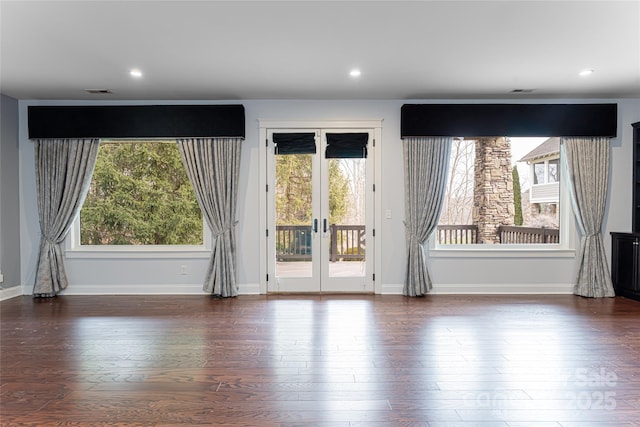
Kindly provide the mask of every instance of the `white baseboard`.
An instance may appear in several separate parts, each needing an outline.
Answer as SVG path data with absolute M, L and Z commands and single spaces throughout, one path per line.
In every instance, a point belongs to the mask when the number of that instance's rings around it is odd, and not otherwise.
M 242 295 L 259 295 L 260 293 L 260 286 L 259 282 L 254 284 L 240 284 L 239 287 L 239 294 Z
M 493 295 L 498 294 L 573 294 L 573 284 L 435 284 L 430 294 L 438 295 L 455 294 Z M 201 285 L 168 284 L 160 285 L 128 285 L 124 284 L 100 285 L 75 285 L 70 286 L 59 295 L 206 295 Z M 18 286 L 0 291 L 0 301 L 22 295 L 30 295 Z M 381 295 L 402 295 L 403 284 L 382 284 Z M 255 295 L 260 294 L 260 284 L 239 284 L 239 295 Z
M 381 287 L 381 294 L 384 295 L 402 295 L 403 288 L 403 284 L 385 284 L 383 283 Z
M 22 289 L 21 286 L 16 286 L 12 287 L 0 290 L 0 301 L 2 301 L 23 295 Z
M 195 285 L 175 284 L 151 285 L 142 285 L 138 284 L 134 285 L 127 284 L 93 285 L 70 284 L 67 289 L 60 293 L 61 296 L 66 295 L 206 295 L 200 284 Z M 239 295 L 259 294 L 259 284 L 239 284 Z
M 545 283 L 543 284 L 438 284 L 434 284 L 431 294 L 480 294 L 484 295 L 505 294 L 573 294 L 573 284 L 551 284 Z
M 202 285 L 167 284 L 159 285 L 121 284 L 99 285 L 94 284 L 90 285 L 74 284 L 70 284 L 65 290 L 59 293 L 60 296 L 69 295 L 194 295 L 203 294 Z
M 484 295 L 507 294 L 573 294 L 573 284 L 434 284 L 430 294 L 477 294 Z M 383 284 L 381 294 L 394 295 L 401 295 L 403 290 L 403 284 Z

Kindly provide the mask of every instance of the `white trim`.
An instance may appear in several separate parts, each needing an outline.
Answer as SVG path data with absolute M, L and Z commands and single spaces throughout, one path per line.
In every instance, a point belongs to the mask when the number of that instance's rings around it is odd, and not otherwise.
M 428 241 L 428 257 L 473 258 L 574 258 L 576 254 L 577 233 L 571 200 L 567 187 L 569 180 L 565 175 L 564 168 L 560 167 L 560 181 L 566 185 L 559 189 L 560 194 L 559 207 L 560 244 L 481 244 L 459 245 L 437 245 L 437 232 L 432 233 Z
M 147 284 L 143 285 L 139 284 L 125 284 L 119 283 L 117 284 L 93 284 L 89 285 L 83 284 L 71 284 L 63 291 L 59 293 L 60 296 L 71 295 L 192 295 L 207 295 L 203 288 L 202 284 L 169 284 L 155 285 Z
M 267 275 L 269 274 L 267 260 L 267 256 L 269 248 L 266 233 L 268 220 L 267 193 L 267 154 L 267 135 L 268 129 L 260 124 L 259 131 L 259 197 L 259 233 L 260 237 L 259 242 L 260 253 L 259 260 L 259 294 L 267 294 Z
M 450 294 L 481 294 L 485 295 L 498 294 L 573 294 L 573 284 L 552 284 L 548 283 L 528 284 L 493 284 L 434 284 L 433 288 L 429 294 L 439 295 Z
M 350 129 L 357 128 L 378 128 L 382 126 L 383 119 L 373 119 L 361 120 L 357 119 L 353 120 L 321 120 L 317 121 L 311 120 L 282 120 L 258 119 L 258 125 L 260 129 L 315 129 L 327 128 L 330 129 L 346 128 Z
M 14 286 L 12 287 L 0 290 L 0 301 L 2 301 L 17 297 L 23 295 L 22 288 L 21 286 Z
M 493 284 L 433 284 L 433 289 L 426 295 L 445 295 L 449 294 L 472 295 L 492 295 L 505 294 L 514 295 L 537 294 L 547 294 L 551 295 L 560 294 L 573 294 L 573 284 L 550 284 L 546 283 L 530 284 Z M 384 295 L 402 295 L 403 288 L 403 284 L 382 284 L 380 293 Z
M 261 294 L 260 283 L 251 283 L 249 284 L 240 284 L 239 287 L 239 295 L 256 295 Z
M 374 240 L 374 272 L 376 279 L 374 283 L 374 293 L 378 294 L 383 293 L 383 286 L 381 282 L 382 261 L 381 240 L 382 221 L 381 216 L 382 209 L 381 202 L 382 181 L 381 176 L 381 153 L 380 146 L 382 138 L 381 130 L 383 119 L 355 120 L 284 120 L 258 119 L 259 137 L 259 158 L 260 172 L 259 191 L 264 194 L 259 197 L 260 203 L 260 238 L 259 247 L 262 248 L 259 264 L 259 271 L 260 279 L 259 288 L 261 294 L 267 294 L 267 273 L 273 281 L 273 274 L 269 274 L 267 262 L 268 244 L 266 233 L 268 226 L 268 210 L 266 193 L 267 183 L 267 149 L 266 142 L 269 129 L 308 129 L 317 130 L 322 129 L 326 130 L 333 129 L 366 129 L 372 131 L 376 146 L 376 152 L 374 158 L 374 181 L 376 189 L 374 196 L 374 226 L 377 231 Z
M 574 258 L 577 250 L 573 249 L 556 248 L 544 247 L 541 245 L 529 245 L 529 247 L 523 247 L 523 245 L 497 245 L 456 245 L 456 247 L 439 249 L 429 249 L 428 254 L 429 258 Z
M 80 245 L 80 214 L 74 221 L 70 230 L 64 242 L 64 252 L 65 258 L 84 259 L 119 259 L 123 258 L 130 259 L 161 259 L 210 258 L 212 250 L 212 233 L 203 218 L 203 245 Z
M 83 246 L 82 249 L 70 250 L 65 251 L 65 258 L 78 259 L 125 259 L 129 260 L 136 259 L 207 259 L 211 257 L 211 250 L 203 249 L 199 249 L 199 247 L 185 246 L 172 246 L 164 247 L 160 246 L 156 247 L 150 246 L 135 247 L 121 246 L 110 246 L 106 248 L 98 246 Z
M 379 293 L 377 288 L 375 292 L 384 295 L 402 295 L 404 286 L 402 285 L 404 284 L 383 284 L 381 283 L 380 285 L 376 285 L 376 288 L 380 287 L 380 291 Z
M 428 295 L 437 295 L 458 294 L 462 295 L 481 294 L 487 295 L 508 294 L 516 295 L 539 294 L 573 294 L 573 284 L 554 284 L 540 283 L 538 284 L 434 284 L 433 288 Z M 181 284 L 146 285 L 128 285 L 124 284 L 94 285 L 71 285 L 58 295 L 190 295 L 196 295 L 209 296 L 202 289 L 202 285 L 198 284 L 185 285 Z M 379 293 L 385 295 L 402 295 L 403 284 L 381 284 Z M 239 295 L 256 295 L 261 293 L 259 283 L 239 284 Z M 0 290 L 0 301 L 24 295 L 20 286 Z
M 64 242 L 64 253 L 66 258 L 111 259 L 125 258 L 130 259 L 147 259 L 151 258 L 160 259 L 172 258 L 176 259 L 193 258 L 207 258 L 211 256 L 212 248 L 212 233 L 204 217 L 202 217 L 202 245 L 81 245 L 80 213 L 78 213 Z M 159 140 L 175 143 L 178 138 L 145 138 L 141 139 L 133 138 L 103 138 L 100 142 L 117 142 L 121 143 L 155 141 Z
M 374 238 L 374 272 L 376 280 L 374 282 L 374 294 L 384 294 L 382 280 L 382 253 L 383 249 L 382 240 L 382 219 L 383 215 L 382 204 L 382 193 L 383 189 L 382 180 L 382 151 L 381 147 L 382 135 L 382 121 L 381 119 L 373 129 L 375 145 L 374 166 L 374 181 L 376 190 L 373 195 L 374 199 L 374 227 L 377 232 Z
M 71 295 L 195 295 L 210 296 L 203 289 L 202 284 L 171 284 L 153 285 L 147 284 L 143 285 L 139 284 L 94 284 L 90 285 L 76 284 L 70 284 L 67 289 L 59 293 L 60 296 Z M 239 295 L 250 295 L 259 294 L 259 284 L 239 284 Z

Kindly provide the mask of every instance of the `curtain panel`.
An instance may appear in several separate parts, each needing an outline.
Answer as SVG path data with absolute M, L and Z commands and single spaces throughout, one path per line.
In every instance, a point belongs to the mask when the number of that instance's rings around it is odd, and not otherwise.
M 235 235 L 237 198 L 242 138 L 195 138 L 191 139 L 181 139 L 177 141 L 184 165 L 194 190 L 204 218 L 214 235 L 212 254 L 202 289 L 216 297 L 235 297 L 238 293 L 236 262 L 236 239 Z
M 41 237 L 33 295 L 35 297 L 53 297 L 68 286 L 64 265 L 61 244 L 68 233 L 72 224 L 79 212 L 89 188 L 99 148 L 99 139 L 36 139 L 35 144 L 35 159 L 37 199 Z
M 426 252 L 425 244 L 437 225 L 444 200 L 452 137 L 409 137 L 403 139 L 405 200 L 405 216 L 407 259 L 403 294 L 409 296 L 422 296 L 431 290 L 432 284 L 426 262 Z
M 578 272 L 574 286 L 574 294 L 586 297 L 613 297 L 615 294 L 606 257 L 602 232 L 602 226 L 606 205 L 610 164 L 610 142 L 608 137 L 566 137 L 561 140 L 561 153 L 569 179 L 570 195 L 577 226 L 581 235 Z

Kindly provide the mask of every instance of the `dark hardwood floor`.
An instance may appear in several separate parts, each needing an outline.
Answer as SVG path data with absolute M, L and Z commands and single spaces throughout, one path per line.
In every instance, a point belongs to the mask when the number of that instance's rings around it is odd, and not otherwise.
M 0 425 L 5 426 L 195 425 L 264 426 L 626 426 L 640 425 L 640 302 L 624 299 L 587 299 L 571 296 L 430 296 L 422 299 L 396 296 L 245 296 L 219 301 L 203 296 L 66 296 L 44 301 L 21 297 L 1 302 L 1 350 Z

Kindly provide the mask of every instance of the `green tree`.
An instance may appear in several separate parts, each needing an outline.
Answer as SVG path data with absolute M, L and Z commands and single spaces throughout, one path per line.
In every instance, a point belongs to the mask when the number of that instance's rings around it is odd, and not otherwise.
M 298 154 L 296 155 L 277 155 L 275 176 L 276 182 L 276 224 L 281 225 L 307 225 L 312 223 L 312 154 Z M 336 159 L 332 159 L 328 164 L 329 182 L 329 221 L 333 224 L 340 223 L 346 215 L 349 208 L 349 182 Z
M 276 167 L 276 196 L 276 223 L 279 225 L 307 225 L 311 223 L 312 183 L 312 154 L 299 154 L 295 155 L 275 155 Z
M 519 174 L 517 167 L 518 166 L 514 166 L 512 172 L 513 189 L 514 211 L 514 225 L 519 226 L 523 226 L 523 216 L 521 196 L 521 190 Z
M 332 224 L 340 224 L 344 219 L 347 214 L 350 207 L 350 200 L 349 195 L 350 189 L 348 180 L 340 166 L 340 159 L 331 159 L 328 164 L 329 184 L 329 222 Z
M 81 212 L 81 243 L 91 245 L 145 245 L 202 244 L 202 216 L 194 193 L 183 166 L 177 146 L 174 142 L 121 142 L 101 144 L 90 189 Z

